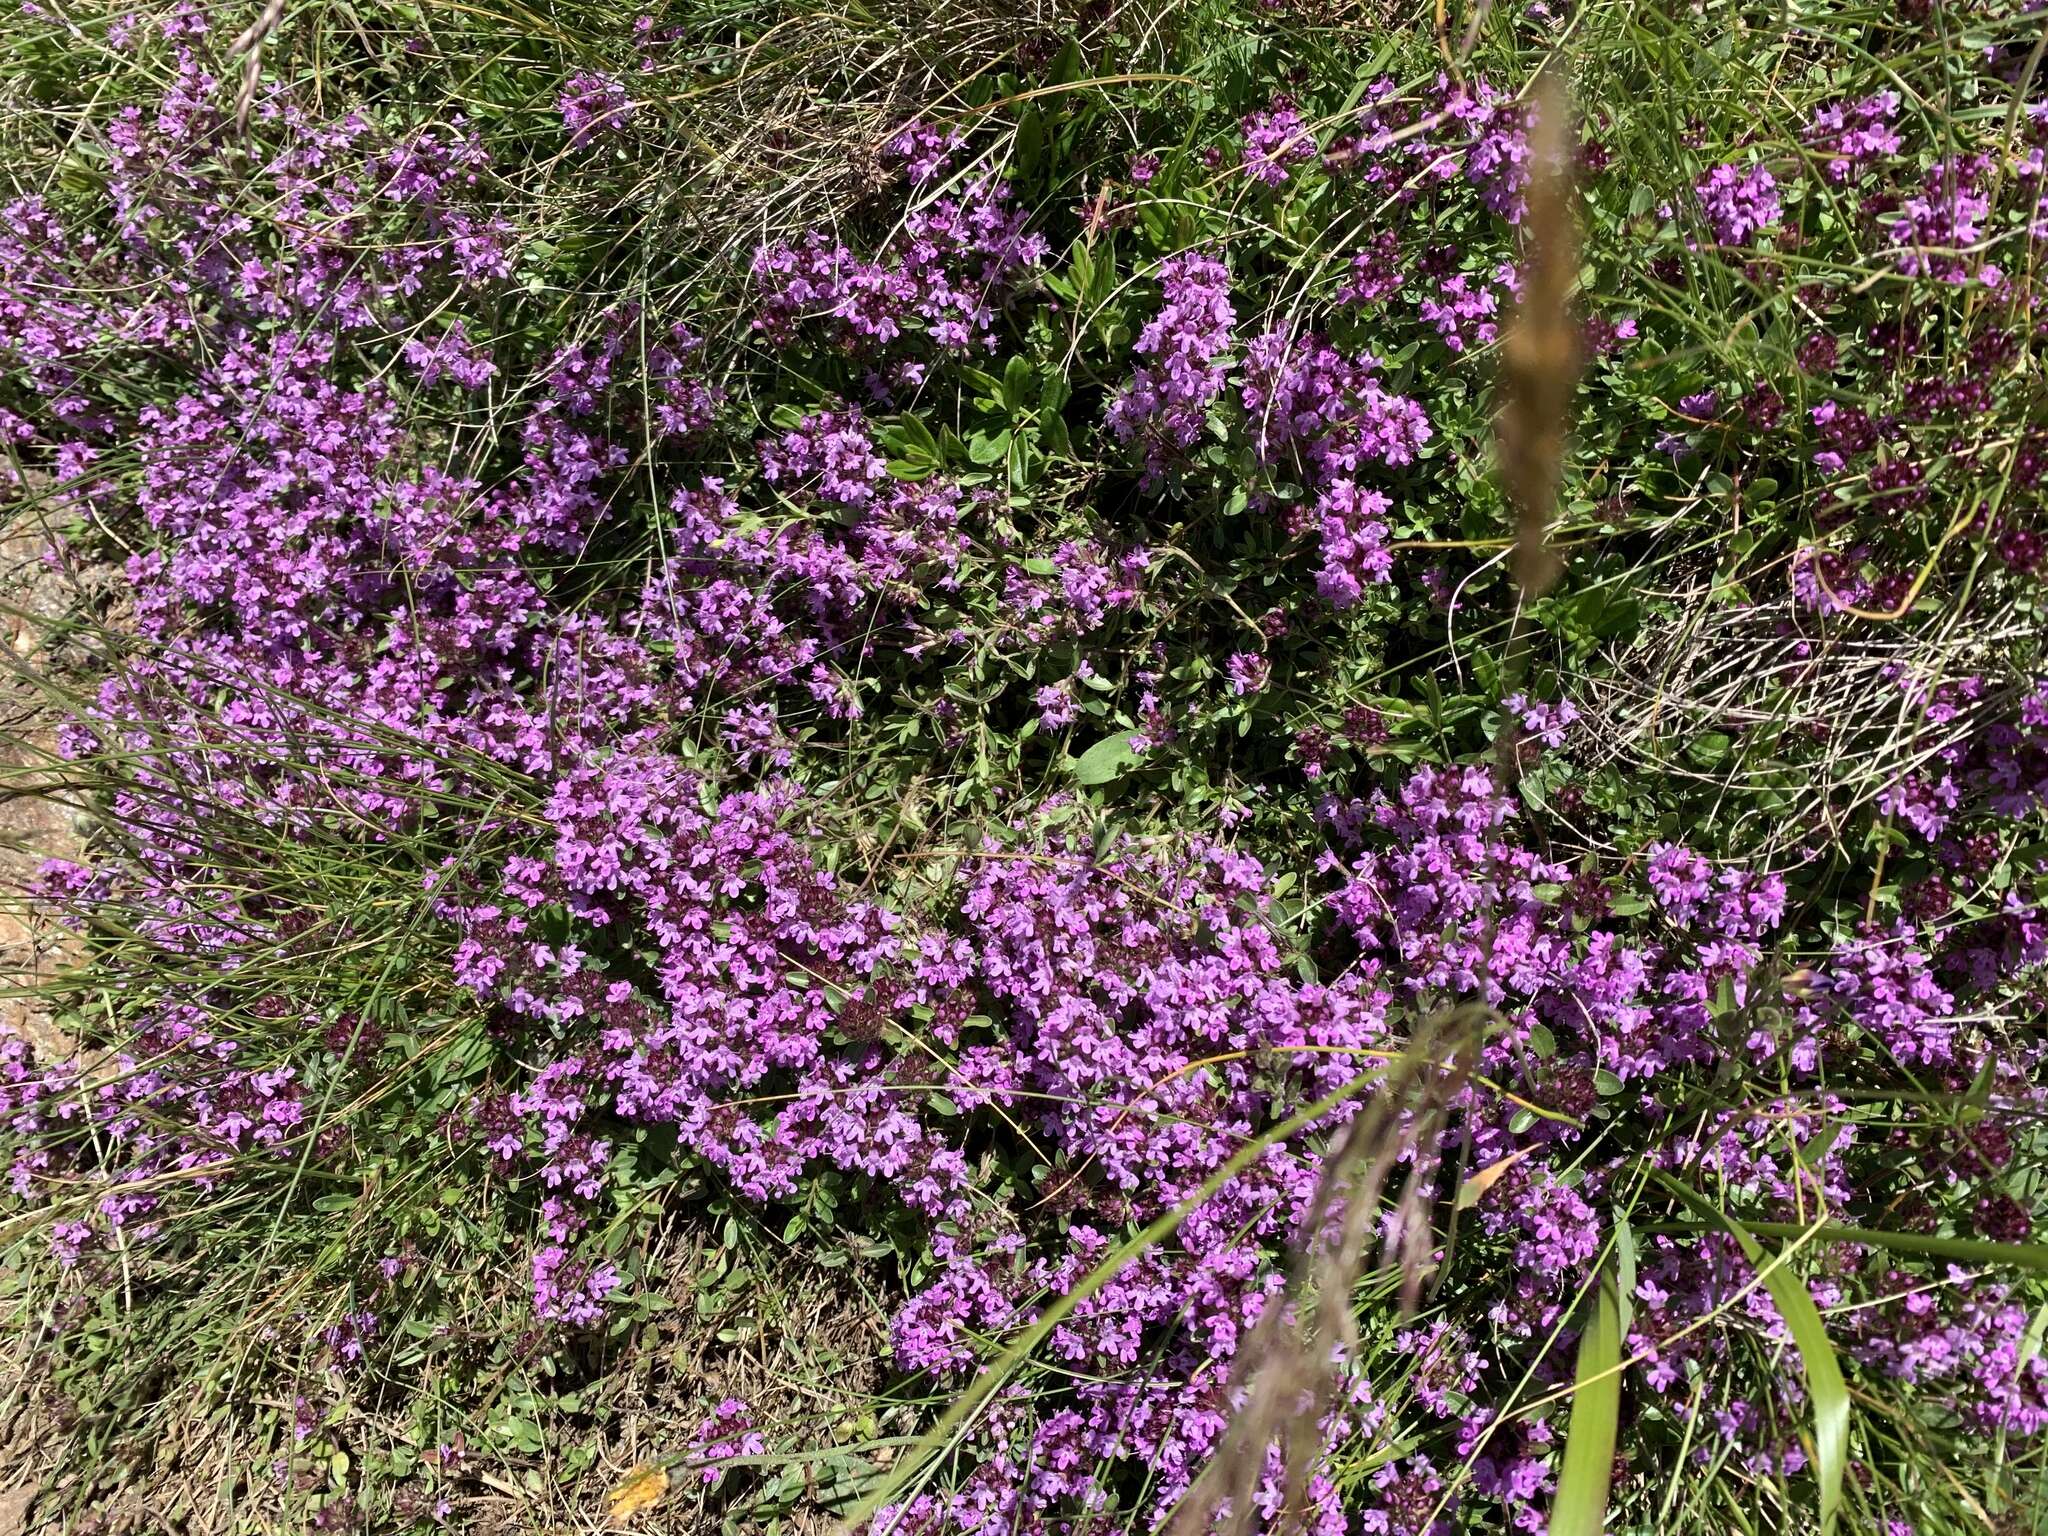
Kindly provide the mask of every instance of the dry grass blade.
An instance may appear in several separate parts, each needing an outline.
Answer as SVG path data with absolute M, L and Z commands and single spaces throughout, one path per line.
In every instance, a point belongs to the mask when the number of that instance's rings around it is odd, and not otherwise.
M 1517 519 L 1513 574 L 1525 599 L 1540 596 L 1555 583 L 1563 567 L 1547 538 L 1547 525 L 1557 497 L 1571 403 L 1580 373 L 1580 337 L 1570 311 L 1570 296 L 1577 277 L 1578 240 L 1573 207 L 1573 161 L 1569 98 L 1555 61 L 1541 72 L 1532 93 L 1534 112 L 1530 143 L 1531 178 L 1526 195 L 1526 254 L 1521 297 L 1501 344 L 1499 387 L 1502 398 L 1497 427 L 1500 469 Z
M 233 57 L 251 53 L 258 49 L 276 29 L 282 19 L 286 0 L 268 0 L 258 17 L 230 44 L 229 55 Z
M 1772 787 L 1781 812 L 1773 820 L 1746 803 L 1734 811 L 1734 829 L 1758 860 L 1786 855 L 1822 828 L 1836 836 L 1850 816 L 1904 776 L 1923 769 L 1985 726 L 1996 700 L 1966 701 L 1953 718 L 1936 726 L 1916 713 L 1914 701 L 1949 678 L 1996 674 L 2001 657 L 2026 641 L 2032 621 L 2006 603 L 1981 603 L 1938 628 L 1851 628 L 1829 623 L 1789 598 L 1739 604 L 1711 602 L 1713 571 L 1660 588 L 1658 596 L 1686 607 L 1689 618 L 1613 650 L 1573 680 L 1571 692 L 1583 716 L 1577 746 L 1586 767 L 1687 778 L 1738 805 L 1743 794 Z M 1815 744 L 1800 754 L 1798 779 L 1788 776 L 1779 739 Z M 1731 743 L 1725 755 L 1707 751 L 1718 735 Z
M 958 1395 L 936 1425 L 917 1440 L 878 1484 L 871 1486 L 837 1529 L 845 1536 L 866 1529 L 866 1522 L 903 1490 L 927 1476 L 937 1457 L 945 1453 L 973 1424 L 988 1401 L 1070 1313 L 1097 1292 L 1138 1255 L 1171 1237 L 1191 1214 L 1233 1178 L 1280 1143 L 1315 1126 L 1349 1101 L 1387 1081 L 1390 1073 L 1374 1067 L 1250 1140 L 1207 1177 L 1195 1192 L 1109 1252 L 1087 1275 L 1038 1311 L 1037 1317 Z M 1404 1063 L 1417 1058 L 1413 1046 Z M 1461 1058 L 1468 1072 L 1472 1056 Z
M 280 24 L 285 8 L 285 0 L 268 0 L 258 16 L 230 45 L 229 56 L 243 58 L 242 76 L 234 116 L 236 133 L 246 133 L 249 114 L 260 82 L 262 46 Z

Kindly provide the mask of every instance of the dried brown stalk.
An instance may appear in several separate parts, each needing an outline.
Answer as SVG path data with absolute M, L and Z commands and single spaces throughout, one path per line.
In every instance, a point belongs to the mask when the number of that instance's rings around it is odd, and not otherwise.
M 235 111 L 236 132 L 245 133 L 248 118 L 260 80 L 262 47 L 281 22 L 287 0 L 267 0 L 257 18 L 230 44 L 229 55 L 243 57 L 242 78 Z
M 1558 496 L 1571 403 L 1581 371 L 1580 337 L 1569 307 L 1578 267 L 1578 241 L 1573 206 L 1573 140 L 1568 93 L 1554 60 L 1539 75 L 1532 93 L 1534 108 L 1525 219 L 1526 251 L 1520 300 L 1500 346 L 1499 389 L 1502 399 L 1497 429 L 1500 472 L 1516 513 L 1515 580 L 1526 601 L 1546 593 L 1561 574 L 1562 566 L 1547 537 L 1547 526 Z

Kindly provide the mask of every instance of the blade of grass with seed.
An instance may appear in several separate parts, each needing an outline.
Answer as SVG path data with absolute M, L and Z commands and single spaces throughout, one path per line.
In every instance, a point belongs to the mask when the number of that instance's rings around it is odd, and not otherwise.
M 1665 1232 L 1734 1229 L 1753 1236 L 1808 1239 L 1816 1243 L 1845 1242 L 1896 1252 L 1924 1255 L 1958 1264 L 2014 1268 L 2048 1273 L 2048 1245 L 2033 1243 L 2009 1243 L 1828 1224 L 1818 1226 L 1787 1223 L 1742 1221 L 1726 1218 L 1707 1223 L 1658 1223 L 1648 1230 Z
M 1838 1360 L 1819 1311 L 1803 1279 L 1786 1262 L 1798 1238 L 1775 1256 L 1767 1256 L 1747 1225 L 1727 1217 L 1699 1193 L 1660 1171 L 1654 1177 L 1681 1203 L 1733 1235 L 1760 1276 L 1800 1353 L 1808 1395 L 1814 1411 L 1814 1470 L 1819 1489 L 1820 1526 L 1824 1536 L 1835 1528 L 1845 1471 L 1850 1401 Z M 1807 1241 L 1826 1227 L 1795 1229 Z
M 1076 1307 L 1093 1295 L 1145 1251 L 1168 1238 L 1219 1189 L 1278 1144 L 1310 1126 L 1387 1076 L 1383 1068 L 1363 1073 L 1252 1140 L 1218 1167 L 1195 1192 L 1119 1245 L 1067 1291 L 1047 1303 L 1032 1324 L 1020 1332 L 953 1402 L 938 1423 L 898 1462 L 881 1486 L 869 1492 L 838 1528 L 845 1533 L 861 1530 L 880 1508 L 927 1473 L 935 1461 L 969 1425 L 983 1405 Z

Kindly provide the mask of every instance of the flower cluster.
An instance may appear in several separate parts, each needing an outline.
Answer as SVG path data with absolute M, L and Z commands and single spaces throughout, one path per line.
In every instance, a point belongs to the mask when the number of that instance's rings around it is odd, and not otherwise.
M 1235 312 L 1231 302 L 1229 273 L 1221 261 L 1202 251 L 1191 251 L 1169 258 L 1158 270 L 1162 305 L 1138 336 L 1133 348 L 1142 360 L 1109 408 L 1108 427 L 1120 441 L 1143 444 L 1148 476 L 1156 479 L 1167 465 L 1201 441 L 1209 407 L 1223 391 L 1227 370 L 1225 355 L 1232 343 Z
M 586 72 L 572 77 L 565 85 L 557 104 L 573 147 L 583 147 L 600 134 L 622 131 L 630 121 L 636 107 L 620 81 L 604 75 Z
M 1752 166 L 1745 170 L 1734 164 L 1716 165 L 1694 188 L 1702 211 L 1715 240 L 1725 246 L 1741 246 L 1756 235 L 1776 227 L 1783 216 L 1775 177 L 1764 166 Z
M 1474 371 L 1517 300 L 1530 165 L 1527 109 L 1487 81 L 1372 82 L 1319 153 L 1306 87 L 1129 162 L 1141 216 L 1057 229 L 974 128 L 908 122 L 881 138 L 875 218 L 759 247 L 725 273 L 736 324 L 688 294 L 542 304 L 517 273 L 537 256 L 484 193 L 492 159 L 459 122 L 406 134 L 264 98 L 250 177 L 220 175 L 227 122 L 201 58 L 176 37 L 169 95 L 108 128 L 104 190 L 15 201 L 0 232 L 0 345 L 11 496 L 39 482 L 125 535 L 134 648 L 66 724 L 65 752 L 105 774 L 108 840 L 42 876 L 41 899 L 89 933 L 110 1028 L 69 1055 L 0 1035 L 0 1105 L 13 1199 L 44 1212 L 62 1285 L 178 1284 L 222 1199 L 295 1205 L 303 1176 L 360 1189 L 415 1156 L 506 1222 L 533 1352 L 613 1326 L 652 1283 L 637 1238 L 709 1202 L 885 1235 L 890 1366 L 950 1392 L 1061 1296 L 1074 1303 L 968 1429 L 956 1478 L 907 1493 L 876 1530 L 1058 1533 L 1108 1516 L 1163 1523 L 1227 1439 L 1254 1330 L 1298 1306 L 1285 1277 L 1376 1077 L 1446 1019 L 1471 1019 L 1438 1143 L 1406 1149 L 1417 1193 L 1386 1250 L 1445 1281 L 1441 1306 L 1386 1327 L 1402 1371 L 1346 1333 L 1301 1479 L 1271 1447 L 1254 1523 L 1330 1533 L 1543 1527 L 1563 1425 L 1521 1390 L 1562 1383 L 1582 1293 L 1655 1173 L 1752 1222 L 1865 1226 L 1872 1243 L 1812 1242 L 1796 1261 L 1851 1367 L 1939 1420 L 2021 1440 L 2048 1429 L 2048 1364 L 2026 1350 L 2029 1293 L 1875 1245 L 1904 1229 L 2023 1241 L 2038 1218 L 2017 1137 L 2041 1110 L 2048 686 L 2026 644 L 1943 647 L 1940 666 L 1890 665 L 1872 719 L 1717 707 L 1668 782 L 1613 769 L 1611 697 L 1665 593 L 1621 563 L 1709 500 L 1739 507 L 1787 602 L 1713 582 L 1783 645 L 1765 683 L 1806 700 L 1868 603 L 1900 620 L 1973 541 L 2019 612 L 2047 447 L 2028 419 L 1987 447 L 1959 423 L 2013 407 L 2031 315 L 1972 247 L 2020 226 L 1984 153 L 1909 154 L 1890 92 L 1821 107 L 1793 154 L 1677 173 L 1643 280 L 1677 290 L 1714 262 L 1768 287 L 1816 188 L 1854 198 L 1894 277 L 1929 303 L 2002 302 L 1955 371 L 1932 343 L 1943 324 L 1862 292 L 1801 291 L 1778 374 L 1595 363 L 1569 495 L 1573 560 L 1553 595 L 1488 580 L 1514 539 L 1484 459 L 1491 407 Z M 1652 1217 L 1628 1240 L 1630 1433 L 1775 1479 L 1803 1473 L 1802 1382 L 1775 1366 L 1797 1343 L 1734 1237 Z M 329 1380 L 407 1369 L 413 1263 L 399 1240 L 364 1253 L 361 1287 L 297 1329 Z M 1278 286 L 1266 251 L 1223 243 L 1248 176 L 1277 223 L 1327 197 L 1367 210 L 1330 241 L 1328 284 Z M 706 1494 L 733 1497 L 777 1427 L 727 1398 L 686 1437 Z M 1787 783 L 1841 736 L 1883 728 L 1885 765 L 1868 792 L 1799 805 Z M 573 145 L 630 154 L 634 103 L 614 77 L 587 73 L 558 100 Z M 1934 538 L 1914 579 L 1907 537 L 1957 477 L 1996 475 L 2010 499 Z M 1814 525 L 1792 533 L 1740 497 L 1798 475 Z M 1640 324 L 1620 310 L 1584 322 L 1612 353 Z M 1396 550 L 1441 553 L 1402 602 Z M 1791 823 L 1786 837 L 1751 838 L 1722 803 Z M 1687 238 L 1687 186 L 1714 244 Z M 1962 1125 L 1924 1106 L 1968 1094 Z
M 1244 141 L 1243 158 L 1246 174 L 1269 187 L 1277 187 L 1287 183 L 1289 166 L 1314 158 L 1316 151 L 1315 141 L 1290 98 L 1281 96 L 1275 98 L 1268 110 L 1248 115 L 1243 122 Z
M 753 256 L 752 271 L 762 294 L 754 325 L 770 342 L 783 347 L 811 334 L 850 354 L 877 358 L 919 332 L 938 350 L 956 352 L 993 348 L 996 312 L 1005 294 L 1043 261 L 1048 249 L 1043 235 L 1028 230 L 1007 183 L 985 173 L 971 173 L 958 188 L 914 205 L 905 214 L 900 229 L 883 249 L 865 258 L 819 233 L 762 246 Z M 959 140 L 913 123 L 891 142 L 913 184 L 934 179 L 956 151 Z M 921 373 L 914 364 L 894 375 L 896 382 L 914 384 Z

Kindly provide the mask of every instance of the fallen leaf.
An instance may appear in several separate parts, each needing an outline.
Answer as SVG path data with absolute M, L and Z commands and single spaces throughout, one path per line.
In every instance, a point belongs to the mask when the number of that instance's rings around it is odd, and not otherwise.
M 1531 1148 L 1525 1147 L 1468 1176 L 1461 1186 L 1455 1202 L 1455 1208 L 1461 1210 L 1475 1205 L 1512 1165 L 1528 1154 Z
M 660 1465 L 644 1463 L 633 1468 L 608 1496 L 610 1517 L 615 1521 L 627 1519 L 658 1504 L 668 1491 L 670 1480 L 667 1470 Z

